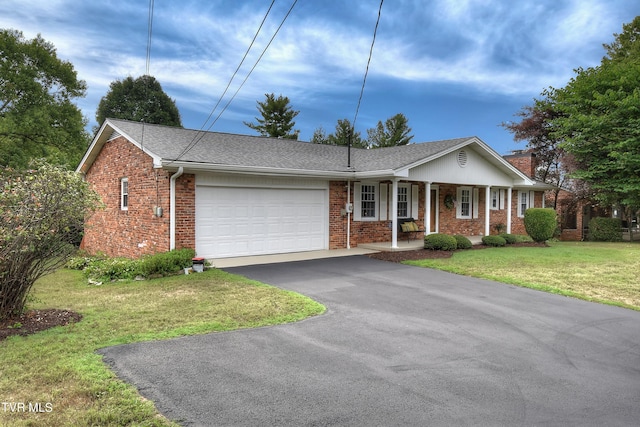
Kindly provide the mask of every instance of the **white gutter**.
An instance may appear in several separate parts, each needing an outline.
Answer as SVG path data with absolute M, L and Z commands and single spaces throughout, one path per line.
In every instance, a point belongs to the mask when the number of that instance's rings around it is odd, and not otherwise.
M 176 179 L 180 177 L 183 173 L 183 167 L 179 167 L 177 172 L 171 176 L 170 181 L 170 250 L 174 250 L 176 245 L 175 237 L 176 231 L 176 194 L 175 196 Z

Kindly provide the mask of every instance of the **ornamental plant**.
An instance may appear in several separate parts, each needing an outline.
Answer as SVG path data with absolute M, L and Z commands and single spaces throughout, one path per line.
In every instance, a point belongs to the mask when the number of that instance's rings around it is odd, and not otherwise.
M 77 173 L 39 161 L 30 163 L 30 170 L 19 171 L 8 168 L 0 171 L 0 271 L 0 321 L 22 313 L 29 291 L 36 280 L 62 266 L 77 250 L 76 246 L 83 229 L 84 218 L 99 206 L 99 197 Z
M 425 236 L 424 241 L 424 249 L 436 250 L 453 251 L 457 248 L 457 244 L 456 239 L 452 236 L 445 234 L 436 233 Z
M 593 241 L 610 241 L 608 242 L 622 241 L 622 224 L 620 218 L 613 218 L 598 217 L 590 219 L 588 226 L 589 230 L 588 236 L 588 240 Z
M 539 242 L 543 242 L 552 238 L 554 235 L 557 225 L 556 213 L 555 210 L 548 208 L 530 208 L 525 211 L 524 220 L 525 229 L 534 241 Z

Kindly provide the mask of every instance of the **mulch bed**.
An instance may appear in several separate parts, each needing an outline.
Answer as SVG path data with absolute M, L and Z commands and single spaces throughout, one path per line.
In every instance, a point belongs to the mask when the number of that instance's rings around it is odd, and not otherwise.
M 418 250 L 387 252 L 380 252 L 366 255 L 372 258 L 392 262 L 400 262 L 410 260 L 430 259 L 449 258 L 457 251 L 446 251 L 434 250 L 420 249 Z M 508 248 L 521 247 L 547 247 L 548 245 L 543 242 L 522 242 L 508 245 Z M 489 248 L 487 245 L 474 245 L 470 250 L 479 250 Z
M 24 336 L 45 330 L 57 326 L 61 326 L 80 321 L 83 317 L 78 313 L 67 310 L 51 309 L 45 309 L 43 310 L 33 310 L 27 311 L 21 315 L 0 322 L 0 342 L 11 335 L 20 335 Z

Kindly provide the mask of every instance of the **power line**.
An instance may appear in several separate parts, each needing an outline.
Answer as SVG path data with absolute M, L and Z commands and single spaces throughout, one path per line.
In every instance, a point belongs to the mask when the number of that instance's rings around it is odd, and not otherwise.
M 215 119 L 205 131 L 209 131 L 229 106 L 246 82 L 261 60 L 292 11 L 298 0 L 294 0 L 294 1 L 278 27 L 249 72 L 240 85 L 234 94 L 229 100 Z M 192 141 L 173 161 L 177 161 L 195 147 L 199 141 L 203 138 L 206 132 L 202 132 L 202 128 L 196 135 Z
M 381 11 L 384 0 L 381 0 L 379 8 L 378 15 L 374 31 L 373 38 L 370 49 L 369 56 L 367 63 L 362 85 L 358 101 L 353 123 L 352 125 L 354 129 L 359 111 L 367 77 L 371 59 L 374 45 L 375 43 L 377 31 L 381 15 Z
M 148 37 L 147 41 L 146 60 L 146 75 L 149 75 L 150 71 L 151 44 L 152 38 L 153 15 L 154 9 L 154 0 L 150 0 L 149 4 L 148 21 Z
M 200 130 L 204 129 L 208 122 L 226 94 L 232 82 L 243 64 L 260 32 L 276 0 L 272 0 L 271 4 L 268 9 L 263 19 L 250 44 L 243 57 L 230 79 L 224 91 L 216 103 L 211 112 L 201 127 Z
M 367 63 L 362 85 L 359 97 L 353 122 L 348 136 L 347 153 L 347 167 L 351 169 L 351 142 L 352 136 L 354 132 L 357 119 L 362 99 L 367 77 L 371 59 L 374 45 L 375 43 L 377 31 L 381 15 L 381 11 L 384 0 L 381 0 L 380 2 L 376 24 L 374 30 L 374 32 Z

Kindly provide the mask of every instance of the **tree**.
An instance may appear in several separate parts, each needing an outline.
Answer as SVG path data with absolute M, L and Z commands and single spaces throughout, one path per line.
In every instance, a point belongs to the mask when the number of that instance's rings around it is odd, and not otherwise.
M 640 57 L 640 16 L 636 16 L 631 23 L 623 25 L 623 32 L 620 34 L 614 34 L 614 42 L 610 44 L 603 44 L 607 52 L 604 61 L 610 60 L 615 61 L 623 60 L 626 58 L 636 58 Z
M 561 148 L 572 154 L 576 161 L 575 177 L 587 181 L 596 192 L 597 199 L 610 205 L 618 203 L 628 207 L 640 207 L 640 130 L 640 40 L 637 36 L 640 29 L 640 18 L 636 18 L 633 23 L 623 26 L 624 30 L 607 49 L 608 54 L 597 67 L 576 70 L 576 75 L 564 88 L 548 90 L 553 107 L 560 115 L 552 120 L 555 137 L 563 140 Z
M 258 110 L 263 119 L 256 117 L 257 124 L 255 123 L 244 122 L 245 125 L 255 130 L 262 136 L 297 140 L 299 135 L 299 130 L 292 130 L 295 125 L 294 118 L 300 113 L 291 108 L 289 98 L 281 95 L 276 98 L 272 92 L 271 94 L 265 94 L 266 100 L 263 102 L 258 101 Z
M 327 143 L 331 145 L 348 146 L 350 139 L 351 143 L 351 147 L 360 148 L 368 148 L 367 142 L 361 138 L 360 132 L 355 132 L 352 125 L 348 119 L 339 119 L 335 128 L 335 133 L 327 135 Z
M 89 187 L 79 174 L 39 161 L 31 164 L 32 169 L 20 172 L 7 167 L 0 172 L 0 185 L 4 189 L 0 194 L 0 321 L 23 312 L 27 296 L 34 282 L 39 278 L 59 268 L 77 250 L 76 246 L 85 216 L 98 206 L 98 196 Z
M 328 144 L 328 137 L 323 127 L 321 126 L 316 129 L 315 129 L 312 137 L 310 141 L 311 143 L 318 144 Z
M 32 40 L 26 40 L 21 31 L 2 29 L 0 33 L 0 166 L 19 168 L 26 168 L 32 158 L 41 157 L 57 162 L 66 161 L 71 168 L 78 163 L 86 148 L 90 139 L 85 129 L 86 121 L 77 107 L 71 102 L 76 98 L 84 97 L 86 92 L 86 83 L 78 78 L 72 64 L 57 57 L 55 47 L 46 41 L 39 35 Z
M 535 99 L 533 105 L 524 107 L 515 115 L 522 119 L 518 122 L 502 122 L 502 126 L 513 134 L 515 141 L 527 141 L 527 149 L 536 155 L 537 166 L 535 178 L 543 182 L 555 186 L 553 208 L 557 206 L 557 200 L 561 189 L 569 189 L 574 191 L 575 200 L 586 197 L 583 191 L 578 192 L 578 183 L 569 177 L 574 168 L 573 157 L 560 147 L 563 140 L 554 133 L 553 120 L 560 115 L 553 107 L 553 103 L 547 98 Z
M 117 80 L 111 83 L 108 93 L 101 99 L 96 111 L 96 120 L 100 126 L 106 118 L 122 119 L 147 123 L 171 126 L 182 127 L 180 114 L 175 102 L 163 90 L 161 84 L 152 76 L 144 75 L 135 79 L 128 77 L 123 80 Z
M 409 144 L 414 135 L 409 135 L 411 129 L 408 125 L 408 120 L 403 114 L 399 113 L 386 120 L 385 125 L 380 120 L 376 127 L 367 130 L 368 136 L 368 145 L 372 148 L 376 148 L 398 146 Z

